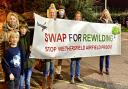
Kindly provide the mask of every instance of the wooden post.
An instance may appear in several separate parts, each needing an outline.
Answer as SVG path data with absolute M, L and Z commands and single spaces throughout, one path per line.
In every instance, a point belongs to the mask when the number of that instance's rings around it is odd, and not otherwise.
M 107 0 L 105 0 L 105 9 L 107 9 Z

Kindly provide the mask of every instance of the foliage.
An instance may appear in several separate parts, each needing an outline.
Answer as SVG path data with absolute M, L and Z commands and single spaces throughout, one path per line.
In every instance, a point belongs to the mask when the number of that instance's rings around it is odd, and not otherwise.
M 53 3 L 51 2 L 55 3 L 57 9 L 59 5 L 59 4 L 63 4 L 66 8 L 66 13 L 69 19 L 73 19 L 74 17 L 75 12 L 78 10 L 82 12 L 83 16 L 84 19 L 88 21 L 94 21 L 95 19 L 93 8 L 92 1 L 94 0 L 34 0 L 33 5 L 33 7 L 34 11 L 41 12 L 46 12 L 48 7 L 49 7 L 50 3 Z
M 122 30 L 122 32 L 128 32 L 128 27 L 123 27 Z
M 93 9 L 93 0 L 78 0 L 76 4 L 76 7 L 74 7 L 78 10 L 80 10 L 83 14 L 83 18 L 88 21 L 94 21 L 96 19 L 94 15 L 96 15 L 93 13 L 95 13 Z M 79 1 L 79 2 L 78 3 L 78 1 Z
M 18 1 L 13 1 L 9 4 L 11 5 L 11 10 L 15 11 L 16 12 L 21 13 L 25 12 L 32 11 L 40 13 L 46 13 L 46 12 L 48 8 L 51 3 L 55 3 L 56 7 L 57 9 L 61 3 L 63 5 L 66 7 L 66 13 L 68 18 L 70 19 L 74 19 L 74 15 L 77 10 L 81 11 L 83 15 L 83 18 L 88 21 L 94 21 L 95 19 L 93 7 L 93 0 L 16 0 Z
M 73 1 L 70 0 L 69 2 L 65 2 L 65 6 L 70 8 L 67 8 L 67 14 L 70 19 L 73 19 L 74 17 L 75 12 L 79 10 L 80 11 L 82 12 L 83 19 L 89 21 L 94 21 L 96 19 L 94 15 L 93 4 L 93 0 L 71 0 Z
M 120 34 L 120 28 L 116 26 L 115 25 L 112 29 L 112 34 L 115 35 Z

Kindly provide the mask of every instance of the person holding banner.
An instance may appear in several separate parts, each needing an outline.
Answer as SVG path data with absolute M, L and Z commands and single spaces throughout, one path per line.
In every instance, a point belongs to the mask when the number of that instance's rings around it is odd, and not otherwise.
M 100 74 L 103 75 L 103 67 L 104 57 L 105 59 L 106 66 L 105 64 L 106 71 L 106 74 L 109 75 L 109 65 L 110 59 L 110 55 L 106 55 L 104 56 L 100 56 L 100 60 L 99 64 L 100 70 Z M 106 9 L 105 8 L 101 14 L 100 20 L 98 20 L 102 23 L 113 23 L 111 16 L 108 10 Z
M 54 73 L 54 65 L 53 61 L 55 60 L 49 59 L 45 59 L 43 60 L 44 62 L 43 75 L 42 88 L 43 89 L 48 89 L 46 88 L 50 89 L 53 89 L 53 85 Z M 55 6 L 54 8 L 55 4 L 54 6 L 52 2 L 52 6 L 51 4 L 48 10 L 47 9 L 48 13 L 47 17 L 49 18 L 56 19 L 57 13 Z M 49 78 L 48 79 L 48 77 L 49 77 Z
M 62 5 L 60 5 L 58 11 L 57 18 L 63 19 L 67 19 L 66 12 L 65 11 L 65 7 Z
M 47 17 L 50 18 L 51 18 L 50 13 L 49 15 L 50 12 L 50 10 L 49 12 L 50 8 L 54 8 L 56 11 L 57 12 L 56 8 L 54 3 L 51 3 L 49 9 L 47 9 Z M 57 16 L 57 13 L 56 14 Z M 51 15 L 52 15 L 52 14 L 51 13 Z
M 30 53 L 30 47 L 32 43 L 30 37 L 30 33 L 28 29 L 28 26 L 26 22 L 22 22 L 20 25 L 19 29 L 20 35 L 19 46 L 22 48 L 25 59 L 23 61 L 22 66 L 22 70 L 20 80 L 20 88 L 18 89 L 23 89 L 24 87 L 24 83 L 25 85 L 25 89 L 30 89 L 30 81 L 32 73 L 32 66 L 34 62 L 34 59 L 30 59 L 29 57 Z
M 75 77 L 78 82 L 83 82 L 83 79 L 80 78 L 80 62 L 81 58 L 71 58 L 70 70 L 71 84 L 74 84 L 75 83 L 74 79 Z M 80 21 L 82 20 L 82 15 L 80 11 L 77 11 L 75 15 L 75 20 Z
M 55 69 L 55 70 L 56 76 L 55 74 L 55 79 L 63 80 L 63 77 L 61 73 L 62 59 L 58 59 L 58 63 Z M 67 19 L 65 11 L 65 8 L 62 4 L 61 6 L 60 4 L 57 16 L 57 18 L 63 19 Z

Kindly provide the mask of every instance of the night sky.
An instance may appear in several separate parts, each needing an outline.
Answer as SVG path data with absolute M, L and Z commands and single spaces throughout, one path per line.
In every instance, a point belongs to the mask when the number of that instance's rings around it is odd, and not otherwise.
M 108 4 L 110 7 L 123 8 L 128 8 L 128 0 L 108 0 Z

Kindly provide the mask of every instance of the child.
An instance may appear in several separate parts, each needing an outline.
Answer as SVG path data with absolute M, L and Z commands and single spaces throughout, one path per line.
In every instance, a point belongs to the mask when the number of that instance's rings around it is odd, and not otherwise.
M 21 73 L 20 84 L 20 88 L 18 89 L 23 89 L 24 87 L 24 81 L 25 83 L 25 89 L 30 89 L 30 81 L 32 73 L 32 67 L 34 60 L 33 59 L 29 59 L 30 51 L 30 47 L 31 43 L 30 40 L 31 42 L 30 37 L 30 33 L 28 29 L 28 26 L 26 22 L 22 22 L 20 25 L 19 29 L 20 33 L 20 36 L 19 45 L 23 51 L 23 52 L 25 59 L 23 61 L 23 71 L 22 69 L 23 73 Z
M 76 78 L 76 80 L 80 82 L 83 82 L 83 79 L 80 78 L 80 62 L 81 58 L 71 58 L 70 71 L 71 80 L 71 84 L 74 84 L 75 83 L 74 78 L 75 76 Z M 75 15 L 75 20 L 80 21 L 82 20 L 82 16 L 80 11 L 77 11 Z
M 5 75 L 5 80 L 7 85 L 7 89 L 19 89 L 20 71 L 21 73 L 21 59 L 23 59 L 22 53 L 20 48 L 19 48 L 17 44 L 19 40 L 19 33 L 14 31 L 10 31 L 9 34 L 9 39 L 8 37 L 9 41 L 9 46 L 11 47 L 8 47 L 5 51 L 4 59 L 2 61 L 2 65 Z

